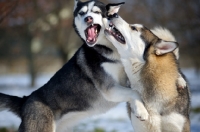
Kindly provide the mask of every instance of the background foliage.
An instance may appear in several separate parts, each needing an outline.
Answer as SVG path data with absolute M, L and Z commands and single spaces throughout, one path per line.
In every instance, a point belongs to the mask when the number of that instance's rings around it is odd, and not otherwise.
M 30 85 L 34 86 L 37 75 L 41 73 L 51 72 L 54 73 L 70 58 L 82 43 L 75 33 L 72 26 L 73 16 L 73 8 L 74 0 L 0 0 L 0 74 L 17 73 L 28 73 L 31 77 Z M 120 0 L 119 2 L 124 1 L 127 3 L 120 9 L 120 14 L 124 19 L 130 23 L 141 23 L 150 28 L 157 26 L 167 27 L 175 36 L 180 46 L 181 59 L 180 61 L 182 67 L 194 67 L 198 70 L 200 66 L 200 58 L 199 60 L 200 52 L 200 0 L 169 0 L 165 1 L 157 0 Z M 100 0 L 105 3 L 114 2 L 118 2 L 117 0 Z

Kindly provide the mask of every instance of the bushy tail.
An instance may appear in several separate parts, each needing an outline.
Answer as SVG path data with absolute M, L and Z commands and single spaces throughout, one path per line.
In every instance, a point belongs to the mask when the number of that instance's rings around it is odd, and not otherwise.
M 168 29 L 160 27 L 156 27 L 150 30 L 155 34 L 155 35 L 161 39 L 165 40 L 166 41 L 172 41 L 176 42 L 176 40 L 174 36 Z M 179 59 L 179 48 L 176 48 L 174 51 L 174 53 L 176 57 L 176 59 Z
M 7 95 L 2 93 L 0 93 L 0 111 L 8 109 L 10 111 L 14 113 L 18 116 L 21 117 L 21 110 L 22 106 L 26 100 L 26 97 L 21 98 L 16 96 Z
M 161 27 L 156 27 L 150 30 L 158 37 L 166 41 L 176 41 L 175 37 L 173 35 L 168 29 Z

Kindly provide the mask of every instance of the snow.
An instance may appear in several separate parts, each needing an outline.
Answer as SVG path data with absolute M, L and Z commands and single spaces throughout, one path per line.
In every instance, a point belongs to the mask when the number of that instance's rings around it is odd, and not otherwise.
M 102 115 L 91 117 L 80 122 L 75 128 L 75 132 L 91 132 L 98 128 L 101 129 L 105 130 L 107 132 L 133 132 L 133 129 L 129 120 L 126 109 L 126 105 L 125 103 L 121 103 L 116 107 L 112 109 L 106 113 Z M 33 88 L 28 87 L 29 83 L 29 76 L 27 75 L 21 74 L 23 75 L 0 75 L 0 92 L 12 95 L 20 96 L 21 97 L 25 95 L 29 95 L 30 93 L 38 88 L 48 81 L 52 75 L 53 74 L 39 75 L 36 81 L 37 87 Z M 186 76 L 188 80 L 191 87 L 191 108 L 200 107 L 200 72 L 198 75 L 194 69 L 184 69 L 183 72 Z M 10 112 L 6 111 L 2 111 L 1 113 L 0 111 L 0 127 L 7 127 L 16 129 L 19 127 L 20 123 L 20 119 L 15 115 Z M 200 130 L 200 113 L 192 113 L 190 114 L 191 120 L 191 132 L 199 132 Z

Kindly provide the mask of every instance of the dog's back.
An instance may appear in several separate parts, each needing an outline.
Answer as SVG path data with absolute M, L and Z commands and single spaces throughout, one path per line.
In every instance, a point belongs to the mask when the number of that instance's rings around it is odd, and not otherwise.
M 142 69 L 141 74 L 142 82 L 147 92 L 148 93 L 144 96 L 149 96 L 156 95 L 161 96 L 164 100 L 161 101 L 174 99 L 177 95 L 176 84 L 176 80 L 178 77 L 178 72 L 179 74 L 177 63 L 172 52 L 168 53 L 164 55 L 158 55 L 154 54 L 155 50 L 153 43 L 152 45 L 149 45 L 148 50 L 146 50 L 145 54 L 146 58 L 146 62 Z M 151 36 L 152 41 L 153 40 L 155 36 L 152 34 L 154 34 L 158 37 L 166 41 L 175 41 L 174 37 L 169 30 L 165 29 L 161 27 L 157 27 L 153 29 L 152 29 L 150 33 L 146 28 L 146 34 L 150 34 L 147 36 Z
M 155 102 L 154 101 L 157 103 L 162 104 L 161 107 L 165 108 L 175 101 L 178 94 L 176 87 L 176 80 L 178 77 L 178 68 L 176 63 L 174 57 L 173 53 L 169 53 L 165 55 L 159 56 L 151 53 L 154 52 L 154 49 L 152 45 L 147 52 L 148 52 L 146 63 L 143 67 L 141 71 L 141 75 L 142 83 L 144 87 L 145 92 L 143 93 L 145 94 L 144 96 L 148 99 L 144 102 L 152 103 L 152 101 L 154 105 Z M 165 111 L 166 109 L 163 109 L 159 112 L 163 112 L 163 110 Z M 156 106 L 154 107 L 158 107 L 156 103 Z

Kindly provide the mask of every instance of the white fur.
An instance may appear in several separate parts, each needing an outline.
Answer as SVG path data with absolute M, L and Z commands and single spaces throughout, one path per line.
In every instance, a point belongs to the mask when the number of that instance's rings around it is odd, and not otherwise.
M 185 122 L 185 118 L 181 115 L 177 113 L 171 113 L 170 115 L 164 116 L 161 118 L 159 116 L 155 117 L 154 115 L 153 119 L 151 116 L 149 117 L 151 121 L 151 124 L 148 124 L 148 122 L 143 122 L 139 121 L 139 119 L 134 116 L 136 115 L 131 114 L 131 119 L 133 127 L 135 132 L 157 132 L 161 131 L 176 132 L 182 132 L 183 127 Z M 152 125 L 156 126 L 160 125 L 162 127 L 157 130 L 152 130 Z
M 93 13 L 96 11 L 100 11 L 100 9 L 96 6 L 94 6 L 94 3 L 96 2 L 93 1 L 89 3 L 88 6 L 81 7 L 83 8 L 80 11 L 80 12 L 83 11 L 87 13 L 83 16 L 82 16 L 78 14 L 75 18 L 75 24 L 79 33 L 82 39 L 83 38 L 85 41 L 86 39 L 86 37 L 84 31 L 88 26 L 85 22 L 84 19 L 89 16 L 91 16 L 93 19 L 93 23 L 95 24 L 99 24 L 101 26 L 101 30 L 99 34 L 99 36 L 96 43 L 92 45 L 88 44 L 88 46 L 92 47 L 97 43 L 103 43 L 101 42 L 103 37 L 105 40 L 104 32 L 103 34 L 104 29 L 105 29 L 102 21 L 102 17 L 101 14 Z
M 66 132 L 64 131 L 69 132 L 73 132 L 73 127 L 82 119 L 89 116 L 87 115 L 90 113 L 84 112 L 71 112 L 63 116 L 60 120 L 56 122 L 56 132 Z
M 53 122 L 53 126 L 52 124 L 53 130 L 53 132 L 56 132 L 56 124 L 54 120 Z
M 108 15 L 112 15 L 117 12 L 118 12 L 121 5 L 117 5 L 119 6 L 111 7 L 110 8 L 108 14 Z
M 142 94 L 143 90 L 143 86 L 140 81 L 140 70 L 144 63 L 143 55 L 145 48 L 145 44 L 143 40 L 141 39 L 139 29 L 138 31 L 134 30 L 131 29 L 129 24 L 124 21 L 120 16 L 119 18 L 115 19 L 112 20 L 112 22 L 115 26 L 121 33 L 124 37 L 126 42 L 127 43 L 123 44 L 119 42 L 111 35 L 107 33 L 106 32 L 106 37 L 110 40 L 117 49 L 121 57 L 121 59 L 122 63 L 125 68 L 125 71 L 131 83 L 131 88 L 134 89 L 138 89 L 139 94 Z M 132 123 L 136 132 L 152 131 L 153 132 L 161 132 L 165 124 L 161 124 L 162 121 L 167 121 L 164 123 L 171 123 L 172 127 L 168 129 L 172 131 L 173 127 L 175 130 L 177 127 L 177 131 L 179 131 L 179 129 L 183 127 L 184 121 L 183 116 L 179 114 L 175 113 L 177 114 L 172 113 L 169 115 L 162 117 L 159 114 L 163 108 L 162 104 L 162 98 L 154 100 L 150 103 L 146 104 L 149 114 L 150 114 L 148 122 L 144 123 L 138 122 L 139 121 L 132 113 L 131 115 Z M 143 28 L 143 26 L 139 24 L 135 24 L 130 26 L 134 26 L 138 29 Z M 108 26 L 108 21 L 104 20 L 104 23 L 107 28 Z M 170 47 L 170 51 L 174 49 L 173 45 L 168 45 L 172 47 Z M 158 54 L 163 53 L 161 49 Z M 138 109 L 132 105 L 132 109 L 133 108 Z M 163 45 L 158 45 L 161 46 Z
M 81 10 L 78 12 L 85 12 L 83 13 L 87 12 L 88 8 L 87 6 L 83 6 Z
M 96 6 L 95 5 L 92 9 L 92 12 L 97 12 L 95 11 L 101 12 L 100 8 Z
M 181 132 L 182 132 L 185 121 L 186 121 L 184 117 L 178 113 L 171 113 L 170 115 L 164 116 L 162 118 L 162 124 L 163 122 L 162 126 L 162 130 L 165 131 Z
M 56 132 L 73 132 L 73 127 L 79 123 L 79 122 L 88 117 L 89 117 L 100 114 L 104 113 L 110 109 L 116 106 L 119 103 L 110 102 L 108 101 L 104 98 L 100 97 L 96 103 L 95 101 L 92 105 L 91 109 L 85 111 L 77 112 L 72 112 L 68 113 L 61 118 L 62 119 L 56 120 Z
M 112 42 L 113 42 L 113 45 L 117 48 L 121 58 L 134 58 L 138 60 L 136 61 L 143 62 L 144 62 L 143 57 L 140 55 L 143 54 L 143 53 L 145 46 L 142 40 L 137 38 L 142 34 L 139 32 L 135 31 L 135 32 L 130 29 L 130 25 L 127 23 L 119 16 L 119 18 L 118 19 L 122 20 L 120 21 L 116 21 L 114 25 L 120 30 L 123 35 L 124 37 L 125 35 L 125 41 L 127 42 L 138 43 L 138 45 L 134 45 L 122 44 L 117 41 L 114 37 L 110 35 L 106 35 L 106 38 Z M 105 27 L 109 27 L 109 21 L 104 19 L 106 19 L 105 17 L 103 20 Z M 134 36 L 130 34 L 130 32 L 135 34 Z M 126 54 L 122 54 L 125 52 L 126 52 Z M 125 29 L 127 30 L 122 30 Z M 139 25 L 138 23 L 137 25 Z
M 131 25 L 139 28 L 143 28 L 143 25 L 139 24 L 131 24 Z
M 172 41 L 176 42 L 176 39 L 175 38 L 169 30 L 165 28 L 160 27 L 156 27 L 150 30 L 158 37 L 166 41 Z
M 187 86 L 187 83 L 186 82 L 181 75 L 180 73 L 177 80 L 177 83 L 179 88 L 183 88 Z
M 172 33 L 168 30 L 168 29 L 160 27 L 156 27 L 150 30 L 157 36 L 162 39 L 166 41 L 171 41 L 176 42 L 176 40 Z M 179 59 L 179 48 L 176 48 L 174 51 L 174 53 L 177 59 Z
M 111 76 L 112 76 L 113 80 L 114 78 L 116 82 L 120 82 L 120 80 L 125 80 L 122 82 L 120 84 L 127 81 L 124 81 L 127 79 L 126 76 L 125 71 L 124 73 L 123 65 L 120 63 L 115 64 L 117 63 L 104 63 L 101 65 L 106 72 Z
M 132 90 L 128 88 L 123 87 L 119 85 L 115 84 L 112 88 L 108 89 L 107 92 L 104 92 L 102 93 L 105 98 L 109 101 L 116 102 L 129 102 L 134 110 L 136 116 L 142 119 L 143 120 L 147 120 L 148 118 L 148 113 L 146 109 L 143 104 L 139 94 L 134 90 Z M 127 78 L 121 79 L 115 77 L 125 77 L 124 72 L 118 69 L 123 69 L 117 67 L 122 67 L 121 63 L 120 65 L 120 62 L 116 68 L 116 64 L 104 63 L 103 62 L 102 66 L 106 72 L 114 78 L 118 82 L 120 81 L 118 80 L 123 80 Z
M 136 116 L 142 120 L 147 120 L 149 115 L 147 111 L 142 102 L 142 100 L 139 94 L 140 93 L 136 93 L 138 92 L 130 89 L 116 84 L 117 85 L 115 85 L 109 89 L 108 88 L 107 92 L 102 92 L 102 94 L 106 100 L 113 102 L 129 102 L 131 106 L 131 108 L 133 108 L 135 115 Z
M 147 121 L 140 121 L 132 112 L 131 114 L 131 120 L 134 131 L 135 132 L 148 132 L 149 131 L 147 127 Z

